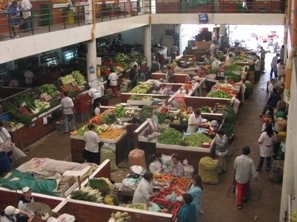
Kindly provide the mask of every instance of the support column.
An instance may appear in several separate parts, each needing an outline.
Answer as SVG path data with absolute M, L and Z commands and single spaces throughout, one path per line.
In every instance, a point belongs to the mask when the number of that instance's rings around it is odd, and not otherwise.
M 147 59 L 147 67 L 148 65 L 151 69 L 152 62 L 151 47 L 151 25 L 148 25 L 144 27 L 144 54 Z
M 97 56 L 96 51 L 96 41 L 89 41 L 91 42 L 87 42 L 87 46 L 88 52 L 86 57 L 87 65 L 87 81 L 90 83 L 91 87 L 97 89 L 98 87 L 98 79 L 96 73 L 97 64 L 96 63 Z

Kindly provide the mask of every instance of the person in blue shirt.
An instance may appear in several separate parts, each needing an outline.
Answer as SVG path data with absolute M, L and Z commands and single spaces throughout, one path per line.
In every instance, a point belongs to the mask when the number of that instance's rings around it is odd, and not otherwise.
M 191 194 L 187 193 L 184 193 L 183 196 L 184 203 L 185 203 L 181 208 L 178 214 L 177 218 L 177 222 L 196 222 L 196 217 L 195 219 L 196 212 L 196 208 L 194 204 L 191 202 L 193 202 L 193 198 Z
M 10 25 L 15 38 L 18 38 L 18 30 L 21 23 L 20 13 L 20 9 L 17 3 L 17 1 L 12 1 L 11 5 L 8 7 L 9 15 L 9 23 Z
M 199 216 L 201 209 L 201 201 L 203 190 L 202 180 L 200 176 L 197 173 L 195 176 L 194 174 L 191 180 L 192 185 L 190 189 L 187 193 L 190 194 L 193 198 L 193 199 L 192 203 L 195 205 L 196 209 L 196 222 L 199 222 Z M 178 188 L 175 189 L 182 194 L 185 194 L 186 192 Z

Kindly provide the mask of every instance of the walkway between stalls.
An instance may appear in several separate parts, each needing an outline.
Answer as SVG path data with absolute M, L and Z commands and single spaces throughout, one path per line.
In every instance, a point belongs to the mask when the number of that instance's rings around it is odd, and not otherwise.
M 274 184 L 268 181 L 268 174 L 265 170 L 259 173 L 259 180 L 251 182 L 251 196 L 248 202 L 243 204 L 243 210 L 238 210 L 235 204 L 235 197 L 232 191 L 233 173 L 233 163 L 236 156 L 241 155 L 241 148 L 246 145 L 249 145 L 251 149 L 251 155 L 256 165 L 259 158 L 259 150 L 257 142 L 263 121 L 258 117 L 267 99 L 266 84 L 269 79 L 270 63 L 272 55 L 268 53 L 266 61 L 266 74 L 261 76 L 260 81 L 254 85 L 253 95 L 243 103 L 238 112 L 236 121 L 234 126 L 234 130 L 236 137 L 234 145 L 234 152 L 233 156 L 227 158 L 227 172 L 219 176 L 219 184 L 215 185 L 204 185 L 204 193 L 202 203 L 202 208 L 204 212 L 201 216 L 201 222 L 249 222 L 253 221 L 266 222 L 277 222 L 279 215 L 281 188 L 281 184 Z M 57 131 L 54 131 L 28 147 L 30 151 L 27 157 L 14 164 L 16 167 L 24 162 L 29 160 L 34 157 L 46 157 L 60 160 L 71 161 L 70 144 L 69 134 Z M 124 168 L 111 174 L 114 181 L 119 182 L 127 175 L 128 170 Z M 110 102 L 113 104 L 120 102 L 119 98 L 115 98 Z M 86 123 L 77 123 L 77 129 L 81 126 Z M 198 167 L 198 162 L 194 168 Z

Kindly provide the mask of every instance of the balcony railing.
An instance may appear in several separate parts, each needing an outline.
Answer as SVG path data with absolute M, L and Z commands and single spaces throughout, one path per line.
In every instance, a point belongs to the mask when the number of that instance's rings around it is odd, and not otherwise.
M 242 0 L 237 0 L 233 1 L 227 0 L 191 0 L 187 1 L 169 0 L 145 0 L 139 1 L 119 2 L 114 1 L 106 2 L 95 2 L 96 23 L 108 20 L 117 19 L 151 13 L 235 13 L 284 13 L 285 8 L 285 4 L 283 0 L 278 1 L 272 0 L 247 2 L 247 5 L 243 5 Z M 18 27 L 12 22 L 10 13 L 6 11 L 0 12 L 0 40 L 7 40 L 15 37 L 14 28 L 18 31 L 17 35 L 21 37 L 31 35 L 54 31 L 69 28 L 80 26 L 87 24 L 91 24 L 92 20 L 86 18 L 92 18 L 89 13 L 93 13 L 87 9 L 88 3 L 84 2 L 72 7 L 67 6 L 67 4 L 63 7 L 53 7 L 53 5 L 40 5 L 40 10 L 32 10 L 31 13 L 32 14 L 30 23 L 32 28 L 26 30 L 26 24 L 22 18 L 19 27 Z

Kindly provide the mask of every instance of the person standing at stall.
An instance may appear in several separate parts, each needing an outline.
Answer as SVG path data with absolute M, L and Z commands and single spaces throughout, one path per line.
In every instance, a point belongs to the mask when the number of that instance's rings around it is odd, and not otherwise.
M 153 184 L 152 186 L 153 180 L 153 173 L 152 173 L 148 171 L 144 174 L 142 179 L 140 181 L 134 193 L 133 197 L 132 204 L 141 203 L 147 204 L 149 201 L 150 200 L 159 195 L 159 193 L 154 193 L 153 190 Z M 154 184 L 157 185 L 159 184 Z
M 234 173 L 235 177 L 234 179 L 236 183 L 236 204 L 238 209 L 242 209 L 242 201 L 246 201 L 248 197 L 249 189 L 249 184 L 251 180 L 252 176 L 253 177 L 257 180 L 258 177 L 253 160 L 253 159 L 248 156 L 250 154 L 250 150 L 249 146 L 244 146 L 242 149 L 242 155 L 237 157 L 236 158 L 234 162 Z
M 220 130 L 220 132 L 219 130 L 215 136 L 214 140 L 215 144 L 215 151 L 216 157 L 218 160 L 218 172 L 219 174 L 227 172 L 226 171 L 226 166 L 225 155 L 226 155 L 228 151 L 226 148 L 227 142 L 227 138 L 224 133 L 224 132 Z
M 14 38 L 18 38 L 19 36 L 18 34 L 19 28 L 21 24 L 20 9 L 16 0 L 13 0 L 11 4 L 10 4 L 8 8 L 9 14 L 8 13 L 9 20 L 9 24 L 11 28 L 14 35 Z
M 171 48 L 171 61 L 172 63 L 174 59 L 175 61 L 178 52 L 178 48 L 176 44 L 174 43 Z
M 172 163 L 169 168 L 169 172 L 174 176 L 180 177 L 184 176 L 184 168 L 181 162 L 180 163 L 180 159 L 179 155 L 175 154 L 173 154 L 172 157 Z
M 182 196 L 184 201 L 184 205 L 183 205 L 178 213 L 177 220 L 177 222 L 197 222 L 195 217 L 196 211 L 195 205 L 191 202 L 193 202 L 193 198 L 191 194 L 187 193 L 184 193 Z
M 258 53 L 260 53 L 261 65 L 261 70 L 263 71 L 265 68 L 265 56 L 267 52 L 266 52 L 262 46 L 261 45 L 260 50 Z
M 69 122 L 70 120 L 70 125 L 71 131 L 75 131 L 75 112 L 73 100 L 68 96 L 68 92 L 65 91 L 64 94 L 64 99 L 63 97 L 61 101 L 61 105 L 63 112 L 64 116 L 65 132 L 66 133 L 68 133 L 69 129 Z
M 192 133 L 196 132 L 199 126 L 201 125 L 202 121 L 201 113 L 199 109 L 198 109 L 193 112 L 195 113 L 193 113 L 189 116 L 188 123 L 187 133 Z
M 2 150 L 6 152 L 8 157 L 10 161 L 11 162 L 12 162 L 13 154 L 12 155 L 13 144 L 11 140 L 11 137 L 9 133 L 6 128 L 3 127 L 3 123 L 4 122 L 0 121 L 0 137 L 2 141 L 2 142 L 0 140 L 0 144 L 2 143 Z
M 34 215 L 34 212 L 33 212 L 26 207 L 27 204 L 30 203 L 34 202 L 34 198 L 33 198 L 31 189 L 27 186 L 22 189 L 22 194 L 23 194 L 18 203 L 18 209 L 20 209 L 28 213 L 29 214 Z M 20 217 L 26 217 L 28 216 L 24 214 L 20 214 Z
M 99 159 L 100 161 L 99 154 L 99 144 L 100 140 L 98 135 L 95 131 L 95 126 L 94 124 L 90 124 L 89 126 L 88 124 L 88 131 L 84 133 L 84 141 L 86 142 L 85 147 L 84 154 L 83 152 L 84 161 L 87 162 L 99 164 Z
M 278 53 L 272 58 L 271 65 L 270 77 L 271 79 L 274 72 L 274 76 L 276 80 L 278 76 L 277 73 L 277 67 L 279 54 Z
M 167 66 L 167 68 L 166 79 L 168 83 L 173 83 L 174 79 L 174 73 L 171 66 Z
M 256 60 L 254 62 L 255 79 L 255 80 L 259 81 L 257 80 L 260 80 L 260 76 L 261 64 L 260 57 L 258 56 L 256 56 Z
M 133 65 L 133 66 L 130 71 L 130 76 L 129 77 L 131 81 L 132 85 L 132 88 L 136 87 L 135 86 L 135 84 L 134 80 L 136 75 L 137 75 L 138 71 L 137 69 L 137 65 Z
M 28 68 L 27 69 L 24 74 L 25 80 L 25 86 L 28 87 L 32 87 L 34 76 L 33 72 Z
M 149 168 L 150 172 L 154 173 L 155 172 L 159 173 L 163 171 L 164 170 L 162 160 L 161 161 L 162 154 L 159 152 L 155 152 L 157 153 L 153 154 L 149 161 Z
M 118 76 L 116 72 L 115 72 L 113 68 L 110 69 L 111 73 L 109 75 L 108 79 L 110 82 L 109 84 L 112 90 L 114 98 L 115 97 L 119 96 L 118 95 L 117 85 L 118 83 Z
M 92 88 L 90 87 L 88 91 L 88 95 L 91 97 L 93 110 L 95 110 L 95 109 L 100 102 L 101 97 L 102 95 L 102 91 L 99 89 Z M 100 87 L 101 89 L 101 86 Z

